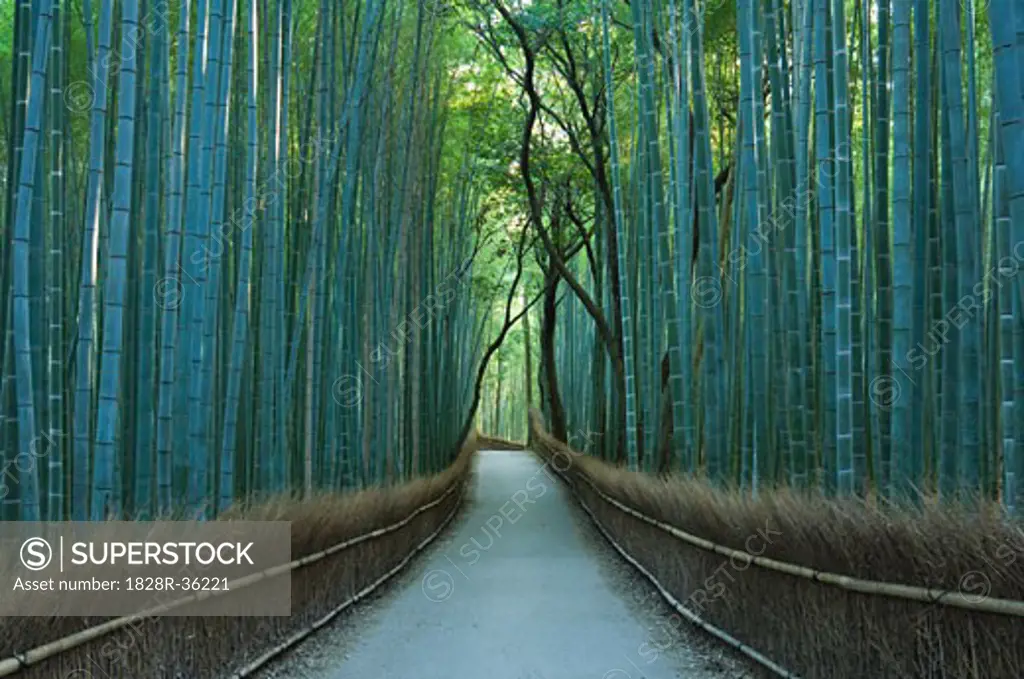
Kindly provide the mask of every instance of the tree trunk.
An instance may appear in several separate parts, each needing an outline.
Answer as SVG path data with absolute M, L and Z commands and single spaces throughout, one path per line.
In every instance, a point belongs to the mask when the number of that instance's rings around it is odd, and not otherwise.
M 672 446 L 674 427 L 671 415 L 672 407 L 672 397 L 670 389 L 670 365 L 669 352 L 665 351 L 660 362 L 660 393 L 659 405 L 661 409 L 660 428 L 657 441 L 657 458 L 651 468 L 656 470 L 660 473 L 666 473 L 671 469 L 679 468 L 679 460 L 674 460 Z
M 525 364 L 526 377 L 525 384 L 527 413 L 533 404 L 532 387 L 532 376 L 533 372 L 532 365 L 532 356 L 530 326 L 530 314 L 528 309 L 523 318 L 524 330 Z
M 567 431 L 565 411 L 560 397 L 555 359 L 555 339 L 557 291 L 560 274 L 550 266 L 545 275 L 545 290 L 541 336 L 541 349 L 545 380 L 545 395 L 547 399 L 551 420 L 551 434 L 563 443 L 567 443 Z
M 495 397 L 494 410 L 493 431 L 494 435 L 501 436 L 501 401 L 502 379 L 502 366 L 500 352 L 498 356 L 497 371 L 498 376 Z

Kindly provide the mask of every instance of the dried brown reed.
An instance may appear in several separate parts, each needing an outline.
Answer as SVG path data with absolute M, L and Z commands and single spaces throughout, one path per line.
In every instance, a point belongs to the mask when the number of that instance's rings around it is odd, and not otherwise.
M 291 572 L 292 613 L 291 617 L 157 617 L 129 626 L 31 666 L 13 676 L 26 679 L 105 679 L 109 678 L 156 679 L 202 679 L 226 676 L 299 630 L 306 628 L 400 563 L 416 545 L 437 530 L 459 501 L 461 490 L 456 491 L 397 530 L 359 544 Z M 467 441 L 456 461 L 441 473 L 393 487 L 369 489 L 349 494 L 323 494 L 303 500 L 281 498 L 227 513 L 224 518 L 292 522 L 292 559 L 313 554 L 352 538 L 401 521 L 422 506 L 442 496 L 453 483 L 462 483 L 468 475 L 470 458 L 478 447 L 475 433 Z M 62 618 L 0 618 L 0 657 L 9 657 L 100 623 L 110 618 Z
M 917 510 L 881 507 L 853 498 L 836 499 L 784 489 L 764 490 L 756 499 L 743 492 L 717 489 L 702 481 L 679 476 L 659 477 L 627 471 L 588 456 L 562 454 L 557 464 L 574 483 L 579 495 L 614 539 L 687 608 L 805 679 L 1018 679 L 1024 676 L 1024 619 L 849 591 L 834 586 L 773 571 L 692 546 L 606 503 L 581 477 L 588 479 L 604 494 L 652 518 L 726 547 L 823 571 L 876 581 L 950 590 L 968 601 L 991 597 L 1024 601 L 1024 526 L 1008 520 L 993 506 L 972 509 L 929 502 Z M 546 459 L 568 449 L 545 431 L 537 413 L 531 417 L 531 446 Z

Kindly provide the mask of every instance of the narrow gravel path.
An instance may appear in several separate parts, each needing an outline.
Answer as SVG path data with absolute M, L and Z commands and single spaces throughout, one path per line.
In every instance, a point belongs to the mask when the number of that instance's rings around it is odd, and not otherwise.
M 471 499 L 453 532 L 396 584 L 396 589 L 357 614 L 358 629 L 322 630 L 324 637 L 298 649 L 267 676 L 311 679 L 738 679 L 755 676 L 745 665 L 688 628 L 668 635 L 670 610 L 650 595 L 650 588 L 626 575 L 608 546 L 599 544 L 551 470 L 527 452 L 488 451 L 478 454 Z

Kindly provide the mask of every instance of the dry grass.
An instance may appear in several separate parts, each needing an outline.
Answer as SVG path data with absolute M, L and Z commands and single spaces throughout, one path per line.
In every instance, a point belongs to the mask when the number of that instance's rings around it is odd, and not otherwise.
M 105 679 L 109 678 L 198 679 L 221 677 L 259 656 L 297 631 L 309 626 L 401 562 L 413 547 L 435 531 L 453 509 L 461 494 L 457 491 L 398 530 L 364 542 L 322 560 L 292 571 L 292 613 L 291 617 L 161 617 L 130 626 L 24 670 L 16 675 L 28 679 Z M 416 509 L 443 495 L 452 484 L 466 479 L 472 454 L 477 450 L 476 435 L 472 435 L 455 463 L 438 475 L 387 489 L 371 489 L 347 495 L 324 495 L 301 501 L 282 499 L 235 512 L 234 519 L 292 521 L 292 559 L 296 559 L 404 519 Z M 8 657 L 97 624 L 108 618 L 64 618 L 0 618 L 0 657 Z M 243 596 L 244 590 L 226 596 Z
M 617 541 L 687 607 L 805 679 L 1018 679 L 1024 676 L 1024 619 L 850 592 L 832 586 L 771 571 L 696 548 L 607 504 L 584 482 L 574 484 L 582 498 Z M 987 596 L 1024 601 L 1024 526 L 1008 522 L 991 506 L 972 513 L 933 504 L 921 510 L 880 509 L 854 499 L 835 500 L 784 490 L 765 491 L 756 500 L 740 493 L 714 489 L 699 481 L 678 477 L 658 478 L 617 468 L 598 460 L 574 455 L 567 475 L 588 477 L 603 493 L 651 517 L 718 544 L 815 569 L 871 580 L 957 591 L 973 601 Z M 535 451 L 546 457 L 566 448 L 536 427 L 530 432 Z M 568 457 L 562 455 L 556 465 L 565 469 Z

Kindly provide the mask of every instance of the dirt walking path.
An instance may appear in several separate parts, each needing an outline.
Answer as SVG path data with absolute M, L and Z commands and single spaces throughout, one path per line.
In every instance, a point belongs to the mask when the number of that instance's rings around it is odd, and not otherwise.
M 746 666 L 691 629 L 671 632 L 670 613 L 645 583 L 638 582 L 596 534 L 548 468 L 529 452 L 488 451 L 479 453 L 464 515 L 447 537 L 415 564 L 393 590 L 342 626 L 347 630 L 325 630 L 305 660 L 303 646 L 267 676 L 277 677 L 335 679 L 735 679 L 754 676 Z M 332 640 L 330 635 L 343 635 L 344 641 Z

